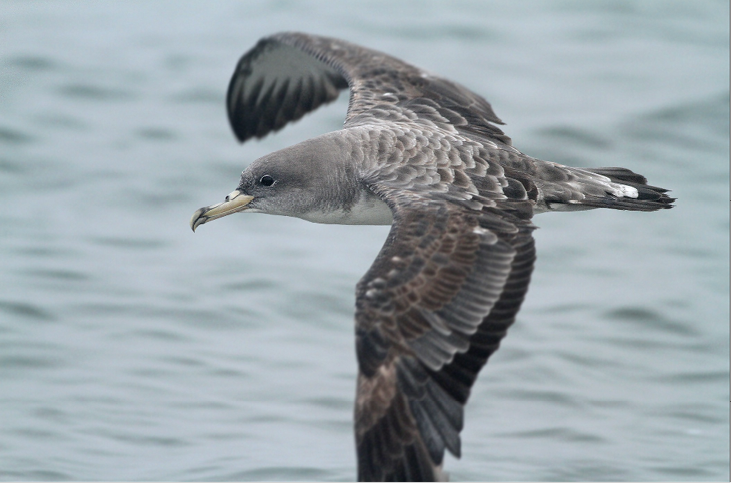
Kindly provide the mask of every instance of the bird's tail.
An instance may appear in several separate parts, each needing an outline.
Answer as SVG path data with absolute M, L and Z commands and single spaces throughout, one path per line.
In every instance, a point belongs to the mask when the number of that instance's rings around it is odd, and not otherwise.
M 602 168 L 583 168 L 587 171 L 607 177 L 614 183 L 634 188 L 637 192 L 637 197 L 624 196 L 620 197 L 613 196 L 595 197 L 588 197 L 582 200 L 580 204 L 590 207 L 607 208 L 634 211 L 654 211 L 672 208 L 676 198 L 670 197 L 666 194 L 669 190 L 647 184 L 647 179 L 643 176 L 625 168 L 615 167 L 604 167 Z

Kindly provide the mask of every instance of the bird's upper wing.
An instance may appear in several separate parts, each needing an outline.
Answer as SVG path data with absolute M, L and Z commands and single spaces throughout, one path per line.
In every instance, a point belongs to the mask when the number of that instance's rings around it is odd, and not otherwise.
M 439 119 L 510 145 L 510 139 L 494 124 L 502 124 L 487 101 L 480 96 L 453 82 L 430 74 L 425 71 L 386 54 L 336 39 L 299 33 L 286 32 L 263 38 L 240 59 L 230 82 L 227 97 L 227 107 L 230 123 L 238 139 L 243 142 L 253 137 L 259 138 L 279 129 L 320 106 L 337 98 L 339 90 L 350 87 L 351 93 L 346 123 L 362 122 L 372 108 L 397 106 L 401 109 L 410 110 L 410 101 L 426 99 L 432 107 L 445 108 L 448 114 Z M 430 108 L 430 115 L 438 115 Z M 417 105 L 416 110 L 425 110 Z
M 531 223 L 523 210 L 512 210 L 508 199 L 487 204 L 479 211 L 416 189 L 392 189 L 379 184 L 371 187 L 392 209 L 394 220 L 388 239 L 374 263 L 357 287 L 356 333 L 359 370 L 355 418 L 359 481 L 428 481 L 442 478 L 441 467 L 445 449 L 460 456 L 460 432 L 463 426 L 463 407 L 479 371 L 498 346 L 518 311 L 528 287 L 535 257 Z

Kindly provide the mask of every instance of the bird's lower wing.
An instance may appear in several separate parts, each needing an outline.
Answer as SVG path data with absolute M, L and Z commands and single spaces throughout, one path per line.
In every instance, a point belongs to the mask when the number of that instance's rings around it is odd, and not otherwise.
M 463 408 L 478 372 L 498 346 L 515 317 L 527 290 L 535 256 L 531 224 L 500 205 L 473 211 L 446 201 L 421 199 L 419 194 L 382 190 L 380 194 L 393 209 L 394 224 L 383 249 L 357 288 L 356 328 L 359 369 L 355 426 L 360 480 L 430 481 L 442 478 L 441 466 L 445 449 L 460 456 L 460 434 L 463 424 Z

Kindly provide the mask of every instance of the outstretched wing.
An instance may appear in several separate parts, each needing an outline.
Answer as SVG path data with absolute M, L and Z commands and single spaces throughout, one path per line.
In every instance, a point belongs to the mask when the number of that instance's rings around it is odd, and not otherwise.
M 394 220 L 389 237 L 373 265 L 357 286 L 356 334 L 359 369 L 355 421 L 359 481 L 434 481 L 442 478 L 441 466 L 445 449 L 460 456 L 460 432 L 463 426 L 463 408 L 479 371 L 499 345 L 513 321 L 527 290 L 535 256 L 531 225 L 524 210 L 511 209 L 512 201 L 504 200 L 478 210 L 411 191 L 376 188 L 376 192 L 393 208 Z
M 227 97 L 227 107 L 230 123 L 238 139 L 243 142 L 253 137 L 259 138 L 279 129 L 323 104 L 335 100 L 340 90 L 350 86 L 351 92 L 346 124 L 376 107 L 398 106 L 409 111 L 409 100 L 427 99 L 437 106 L 449 110 L 450 115 L 441 121 L 453 122 L 455 116 L 461 118 L 457 124 L 510 145 L 510 139 L 494 124 L 502 124 L 486 100 L 458 84 L 436 76 L 386 54 L 337 39 L 298 33 L 286 32 L 263 38 L 240 59 L 230 82 Z

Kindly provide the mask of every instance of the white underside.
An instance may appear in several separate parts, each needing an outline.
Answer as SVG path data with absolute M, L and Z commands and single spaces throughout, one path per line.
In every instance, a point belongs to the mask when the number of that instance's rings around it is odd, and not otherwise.
M 342 210 L 327 212 L 317 211 L 304 214 L 299 217 L 308 221 L 316 223 L 331 224 L 356 225 L 391 225 L 393 219 L 391 210 L 383 201 L 374 195 L 363 195 L 359 201 L 348 211 Z

